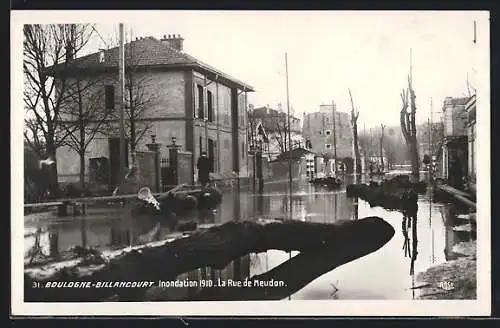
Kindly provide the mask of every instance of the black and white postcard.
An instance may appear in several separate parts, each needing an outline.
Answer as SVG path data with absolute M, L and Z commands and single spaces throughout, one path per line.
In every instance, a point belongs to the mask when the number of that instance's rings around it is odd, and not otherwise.
M 12 315 L 118 315 L 389 316 L 490 316 L 490 155 L 489 12 L 476 11 L 15 11 L 11 12 Z

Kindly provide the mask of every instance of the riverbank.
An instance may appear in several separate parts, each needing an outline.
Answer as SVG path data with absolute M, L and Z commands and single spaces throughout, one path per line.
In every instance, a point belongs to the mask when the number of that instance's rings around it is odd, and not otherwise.
M 453 252 L 461 257 L 456 260 L 446 262 L 442 264 L 431 267 L 425 271 L 417 275 L 417 281 L 419 281 L 417 287 L 420 291 L 419 299 L 426 300 L 455 299 L 477 299 L 477 271 L 476 248 L 476 241 L 458 243 L 453 249 Z

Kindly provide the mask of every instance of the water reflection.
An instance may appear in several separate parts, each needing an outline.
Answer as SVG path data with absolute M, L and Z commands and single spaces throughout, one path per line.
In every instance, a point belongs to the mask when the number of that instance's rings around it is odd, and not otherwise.
M 380 216 L 399 231 L 386 245 L 376 252 L 327 272 L 290 296 L 291 299 L 412 299 L 413 295 L 414 275 L 425 270 L 432 265 L 456 258 L 453 248 L 457 243 L 475 238 L 474 231 L 457 231 L 457 211 L 448 205 L 431 205 L 426 197 L 420 197 L 417 215 L 403 215 L 399 212 L 390 212 L 378 207 L 371 208 L 365 201 L 355 198 L 349 199 L 344 190 L 330 191 L 307 184 L 293 186 L 294 194 L 286 195 L 287 183 L 266 186 L 262 196 L 243 191 L 239 193 L 225 192 L 222 203 L 213 211 L 199 211 L 187 216 L 171 218 L 159 221 L 145 218 L 133 218 L 124 214 L 123 208 L 89 208 L 86 216 L 63 218 L 58 218 L 52 213 L 25 216 L 25 257 L 58 256 L 73 245 L 78 245 L 102 249 L 115 248 L 167 238 L 171 234 L 179 232 L 179 226 L 193 221 L 200 225 L 220 224 L 234 220 L 250 220 L 260 217 L 274 218 L 279 217 L 310 222 L 331 223 L 341 220 L 358 220 L 368 216 Z M 202 268 L 180 275 L 179 279 L 187 277 L 211 280 L 248 277 L 269 271 L 295 256 L 297 252 L 285 252 L 270 250 L 261 254 L 250 254 L 243 258 L 229 263 L 227 267 L 221 270 Z M 164 294 L 156 295 L 156 299 L 184 299 L 200 291 L 169 291 L 167 298 Z M 400 246 L 407 244 L 402 253 Z

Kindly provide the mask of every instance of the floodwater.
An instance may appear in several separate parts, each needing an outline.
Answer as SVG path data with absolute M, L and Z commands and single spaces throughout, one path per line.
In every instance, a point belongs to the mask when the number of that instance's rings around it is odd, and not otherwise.
M 403 229 L 403 214 L 378 207 L 371 208 L 365 201 L 351 199 L 346 196 L 345 189 L 330 191 L 315 187 L 304 181 L 294 181 L 291 195 L 288 191 L 288 180 L 266 184 L 262 196 L 244 191 L 239 193 L 225 192 L 221 203 L 215 211 L 196 212 L 177 218 L 177 222 L 195 221 L 200 225 L 220 224 L 234 220 L 250 220 L 258 218 L 283 218 L 309 222 L 332 223 L 339 220 L 355 220 L 370 216 L 381 217 L 394 227 L 395 233 L 392 239 L 377 251 L 341 266 L 317 278 L 300 290 L 284 299 L 299 300 L 349 299 L 380 299 L 401 300 L 415 298 L 415 276 L 429 267 L 456 258 L 451 249 L 457 242 L 470 240 L 473 236 L 453 231 L 449 217 L 455 212 L 451 205 L 430 203 L 427 195 L 419 196 L 416 229 Z M 159 223 L 146 218 L 140 220 L 129 218 L 126 209 L 116 206 L 89 207 L 86 216 L 58 218 L 51 212 L 25 215 L 25 257 L 28 258 L 35 245 L 44 254 L 52 254 L 66 250 L 75 245 L 105 249 L 116 248 L 163 239 L 176 232 L 176 225 L 169 221 Z M 200 269 L 194 276 L 216 278 L 251 277 L 268 271 L 288 260 L 298 253 L 270 250 L 265 253 L 253 254 L 232 262 L 224 270 Z M 410 244 L 410 252 L 406 253 L 405 243 Z M 413 247 L 416 236 L 417 246 Z M 188 276 L 193 277 L 192 271 Z

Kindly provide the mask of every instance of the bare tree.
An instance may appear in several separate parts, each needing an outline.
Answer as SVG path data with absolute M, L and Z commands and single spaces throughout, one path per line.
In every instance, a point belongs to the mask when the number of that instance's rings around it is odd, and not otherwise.
M 277 115 L 275 119 L 275 132 L 273 135 L 273 139 L 277 142 L 280 152 L 281 153 L 285 153 L 288 149 L 288 127 L 285 115 Z
M 247 134 L 248 140 L 248 144 L 251 148 L 256 146 L 257 127 L 257 123 L 258 121 L 254 111 L 253 110 L 253 105 L 249 105 L 249 109 L 247 111 L 247 116 L 248 136 Z
M 61 119 L 60 124 L 60 128 L 65 131 L 67 136 L 62 142 L 79 155 L 80 169 L 80 189 L 82 193 L 85 189 L 85 181 L 86 157 L 87 149 L 96 136 L 109 130 L 109 119 L 112 111 L 103 110 L 104 95 L 101 90 L 93 87 L 99 84 L 100 79 L 93 79 L 81 80 L 78 76 L 73 84 L 67 86 L 68 97 L 64 100 L 64 105 L 61 109 L 61 115 L 66 119 Z
M 125 92 L 124 96 L 125 116 L 125 133 L 130 149 L 132 164 L 135 163 L 135 153 L 139 144 L 145 135 L 152 130 L 152 122 L 146 118 L 151 114 L 148 112 L 152 106 L 156 104 L 159 94 L 154 90 L 158 90 L 152 75 L 147 73 L 150 71 L 140 64 L 148 55 L 142 46 L 137 46 L 137 42 L 141 42 L 140 40 L 127 43 L 124 50 L 125 54 L 124 63 L 125 61 Z M 116 124 L 110 127 L 110 134 L 117 134 L 120 126 Z
M 24 93 L 23 97 L 26 114 L 25 142 L 41 157 L 49 156 L 56 162 L 56 150 L 62 143 L 66 134 L 59 134 L 60 111 L 63 100 L 67 96 L 66 89 L 68 85 L 65 72 L 70 58 L 74 58 L 83 47 L 87 44 L 91 37 L 93 29 L 91 25 L 67 24 L 56 24 L 36 25 L 25 25 L 23 29 L 24 38 L 23 51 Z M 57 165 L 52 165 L 51 180 L 49 188 L 52 195 L 57 194 Z M 46 69 L 57 64 L 61 70 L 57 79 L 51 78 Z
M 147 115 L 147 110 L 156 103 L 158 95 L 150 90 L 156 90 L 151 76 L 140 70 L 140 62 L 147 54 L 139 51 L 134 45 L 136 44 L 132 42 L 125 49 L 125 80 L 126 78 L 125 87 L 126 119 L 125 118 L 126 132 L 130 147 L 130 151 L 132 155 L 132 163 L 135 163 L 135 152 L 139 143 L 146 134 L 151 130 L 152 122 L 142 119 Z
M 383 153 L 384 145 L 384 135 L 385 125 L 383 124 L 381 124 L 381 128 L 380 143 L 380 149 L 381 167 L 382 171 L 383 171 L 385 166 L 384 165 L 384 151 Z
M 351 124 L 353 132 L 353 149 L 354 155 L 355 177 L 356 175 L 361 173 L 361 165 L 359 148 L 358 141 L 358 137 L 357 122 L 359 115 L 359 110 L 355 109 L 352 94 L 350 89 L 348 89 L 351 103 Z
M 24 139 L 25 143 L 30 149 L 32 151 L 37 155 L 37 157 L 41 158 L 45 157 L 46 152 L 46 148 L 44 134 L 42 129 L 36 118 L 25 118 L 24 125 Z
M 412 175 L 411 177 L 413 182 L 419 182 L 419 162 L 416 127 L 415 118 L 416 111 L 415 98 L 415 93 L 412 86 L 411 75 L 408 78 L 408 86 L 407 90 L 403 90 L 401 94 L 402 103 L 402 108 L 400 112 L 400 123 L 403 135 L 407 145 L 408 151 L 411 157 L 412 169 Z

